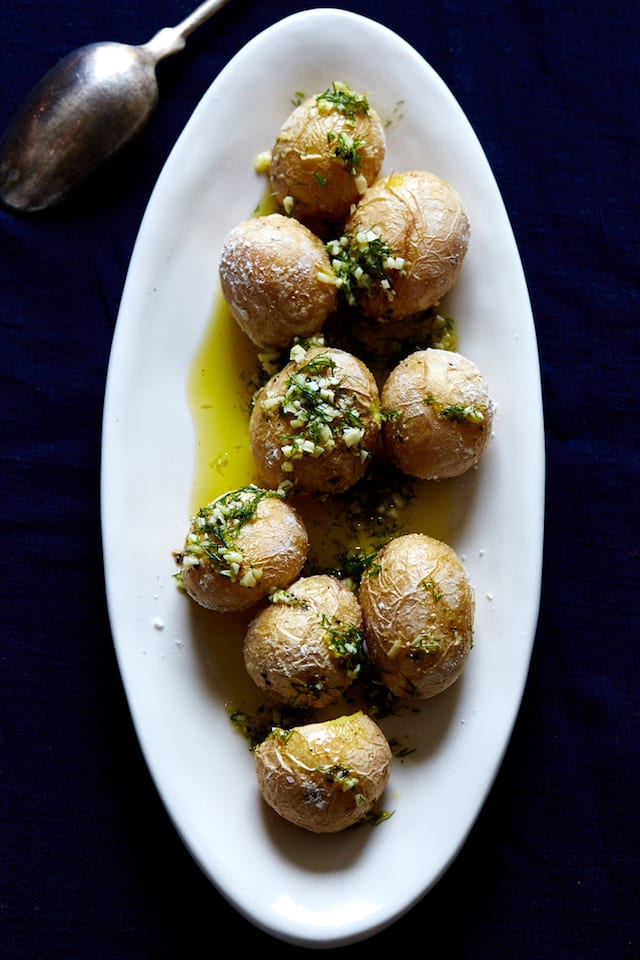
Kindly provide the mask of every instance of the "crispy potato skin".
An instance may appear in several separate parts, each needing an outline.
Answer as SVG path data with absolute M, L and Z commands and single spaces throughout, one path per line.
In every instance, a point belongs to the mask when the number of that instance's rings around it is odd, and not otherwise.
M 391 371 L 382 389 L 381 401 L 384 411 L 393 411 L 393 418 L 384 420 L 382 431 L 384 446 L 389 457 L 403 472 L 421 479 L 445 479 L 461 475 L 478 463 L 488 444 L 491 434 L 495 406 L 484 377 L 476 364 L 459 353 L 429 348 L 409 355 Z
M 279 131 L 272 149 L 270 172 L 272 191 L 281 205 L 288 196 L 295 200 L 294 216 L 303 221 L 343 222 L 347 217 L 352 204 L 357 203 L 362 197 L 355 177 L 341 158 L 335 155 L 335 144 L 337 136 L 344 135 L 363 142 L 358 152 L 360 160 L 357 173 L 363 175 L 368 186 L 373 183 L 382 167 L 386 146 L 384 127 L 378 114 L 370 107 L 368 115 L 359 112 L 352 120 L 334 110 L 326 114 L 318 111 L 315 97 L 310 97 L 294 109 Z
M 307 351 L 303 361 L 292 360 L 269 380 L 256 394 L 249 425 L 250 444 L 261 484 L 275 490 L 283 480 L 292 480 L 298 492 L 319 493 L 340 493 L 345 491 L 364 475 L 376 447 L 380 434 L 380 400 L 376 380 L 367 367 L 356 357 L 345 351 L 334 348 L 315 347 Z M 292 426 L 295 416 L 282 410 L 280 406 L 265 410 L 265 405 L 285 395 L 292 375 L 319 357 L 328 357 L 335 365 L 334 376 L 340 379 L 340 391 L 352 411 L 357 414 L 364 428 L 363 438 L 357 445 L 349 447 L 334 428 L 335 447 L 318 455 L 306 454 L 298 459 L 288 460 L 282 448 L 290 438 L 298 433 L 300 428 Z M 293 470 L 287 472 L 286 463 L 291 463 Z
M 381 681 L 398 697 L 406 699 L 428 699 L 442 692 L 460 677 L 473 644 L 474 594 L 466 571 L 451 546 L 424 534 L 407 534 L 390 541 L 378 554 L 370 573 L 362 578 L 359 594 L 363 615 L 367 653 L 380 672 Z
M 382 794 L 390 778 L 392 755 L 388 742 L 378 725 L 365 714 L 359 712 L 332 720 L 295 727 L 289 731 L 275 731 L 255 749 L 255 764 L 259 788 L 265 802 L 285 820 L 314 833 L 335 833 L 353 825 L 369 813 Z M 351 785 L 346 788 L 345 780 L 341 773 L 346 774 Z
M 278 497 L 269 497 L 259 501 L 255 514 L 239 531 L 235 547 L 243 556 L 243 566 L 261 569 L 262 575 L 254 586 L 247 586 L 222 574 L 209 562 L 205 560 L 196 566 L 183 566 L 182 575 L 185 590 L 192 599 L 205 608 L 221 612 L 231 612 L 247 610 L 263 599 L 275 587 L 285 588 L 297 579 L 305 562 L 309 546 L 308 535 L 301 518 L 293 506 Z
M 466 211 L 459 196 L 449 184 L 430 171 L 410 170 L 383 177 L 368 189 L 346 224 L 346 232 L 350 234 L 378 229 L 393 255 L 405 258 L 405 274 L 392 270 L 390 277 L 395 295 L 391 301 L 382 291 L 374 289 L 370 294 L 364 294 L 359 301 L 359 309 L 371 318 L 404 319 L 435 304 L 451 289 L 458 277 L 469 245 L 470 227 Z
M 330 262 L 322 241 L 305 226 L 294 219 L 275 213 L 242 221 L 231 230 L 224 243 L 219 264 L 219 275 L 223 296 L 235 321 L 257 347 L 268 350 L 280 350 L 286 348 L 296 336 L 307 337 L 319 332 L 330 313 L 336 308 L 337 292 L 333 283 L 320 280 L 321 276 L 331 276 Z
M 260 688 L 277 701 L 299 708 L 321 708 L 337 701 L 351 685 L 355 677 L 348 669 L 349 661 L 338 654 L 332 644 L 332 632 L 352 628 L 361 632 L 362 618 L 359 602 L 353 591 L 332 575 L 316 575 L 299 579 L 287 589 L 293 602 L 274 603 L 258 612 L 249 625 L 244 643 L 244 660 L 248 674 Z

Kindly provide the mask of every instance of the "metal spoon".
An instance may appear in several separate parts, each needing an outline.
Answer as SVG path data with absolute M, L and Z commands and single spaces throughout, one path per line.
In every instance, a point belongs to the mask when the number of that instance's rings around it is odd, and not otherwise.
M 72 188 L 128 142 L 143 128 L 158 103 L 158 87 L 155 69 L 160 60 L 184 49 L 188 36 L 225 4 L 228 0 L 207 0 L 176 26 L 162 29 L 146 44 L 135 46 L 113 42 L 94 43 L 71 52 L 49 71 L 33 89 L 13 116 L 0 142 L 0 199 L 10 207 L 27 212 L 42 210 L 62 200 Z

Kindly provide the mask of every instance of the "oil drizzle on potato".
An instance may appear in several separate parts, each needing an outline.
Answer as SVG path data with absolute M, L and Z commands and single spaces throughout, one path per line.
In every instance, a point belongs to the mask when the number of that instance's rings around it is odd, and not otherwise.
M 195 449 L 190 507 L 192 515 L 217 496 L 258 480 L 250 448 L 248 427 L 253 394 L 263 378 L 257 350 L 234 321 L 219 289 L 205 334 L 192 363 L 188 383 L 188 400 L 195 429 Z M 449 544 L 455 535 L 458 519 L 454 495 L 448 483 L 421 481 L 403 476 L 387 464 L 382 450 L 361 481 L 340 497 L 295 496 L 291 500 L 301 514 L 309 535 L 310 549 L 303 576 L 324 571 L 346 576 L 345 558 L 370 555 L 392 537 L 406 532 L 425 532 Z M 275 725 L 289 727 L 308 720 L 291 708 L 270 703 L 250 680 L 243 664 L 243 639 L 254 609 L 236 614 L 216 613 L 191 605 L 195 642 L 205 668 L 204 676 L 223 700 L 233 727 L 251 748 Z M 352 709 L 363 709 L 380 719 L 389 714 L 391 695 L 374 694 L 381 686 L 357 683 L 344 699 L 314 714 L 315 719 L 328 719 Z M 351 350 L 367 363 L 370 345 L 359 339 L 353 343 L 339 335 L 343 325 L 336 318 L 326 327 L 327 342 Z M 457 349 L 453 324 L 437 345 L 446 349 Z M 388 348 L 393 354 L 397 341 L 383 344 L 388 368 L 400 358 L 387 355 Z M 392 744 L 394 752 L 411 749 L 399 741 Z M 374 372 L 381 386 L 385 373 L 379 366 Z M 409 340 L 407 350 L 418 348 Z
M 192 514 L 219 495 L 258 480 L 249 445 L 248 427 L 252 396 L 260 380 L 260 366 L 256 349 L 236 324 L 219 291 L 206 333 L 193 361 L 188 384 L 188 398 L 195 429 L 195 462 L 190 506 Z M 447 542 L 452 532 L 452 513 L 447 484 L 413 480 L 393 472 L 382 458 L 372 464 L 368 475 L 347 494 L 334 498 L 295 497 L 293 501 L 306 522 L 311 544 L 309 567 L 316 571 L 338 571 L 344 554 L 355 551 L 371 552 L 391 537 L 405 532 L 422 531 Z

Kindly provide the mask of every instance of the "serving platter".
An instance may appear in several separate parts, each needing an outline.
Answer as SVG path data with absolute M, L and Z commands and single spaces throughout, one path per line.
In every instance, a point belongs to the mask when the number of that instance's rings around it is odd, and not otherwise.
M 517 716 L 532 653 L 539 605 L 544 507 L 544 430 L 535 328 L 521 261 L 499 189 L 478 139 L 452 93 L 422 57 L 397 35 L 367 18 L 340 10 L 318 9 L 291 16 L 258 35 L 235 56 L 213 82 L 181 134 L 159 178 L 142 221 L 126 279 L 111 352 L 104 405 L 101 488 L 105 584 L 114 645 L 136 732 L 159 794 L 184 843 L 209 879 L 240 914 L 277 939 L 302 946 L 334 947 L 362 940 L 393 923 L 431 889 L 460 851 L 497 774 Z M 204 615 L 176 588 L 174 552 L 181 548 L 193 508 L 194 478 L 201 443 L 189 390 L 194 362 L 215 321 L 219 297 L 217 261 L 228 230 L 255 211 L 264 194 L 264 181 L 253 168 L 257 153 L 269 149 L 298 92 L 320 93 L 338 78 L 365 93 L 388 125 L 385 170 L 428 169 L 449 181 L 465 201 L 472 229 L 470 249 L 447 305 L 456 322 L 460 351 L 474 360 L 485 374 L 497 406 L 492 440 L 477 470 L 446 484 L 450 542 L 467 566 L 476 594 L 475 645 L 462 678 L 447 691 L 413 711 L 380 722 L 388 736 L 410 748 L 397 757 L 384 801 L 392 816 L 376 827 L 361 827 L 335 835 L 316 836 L 287 824 L 265 807 L 257 788 L 251 751 L 230 722 L 228 710 L 240 690 L 238 639 L 222 617 Z

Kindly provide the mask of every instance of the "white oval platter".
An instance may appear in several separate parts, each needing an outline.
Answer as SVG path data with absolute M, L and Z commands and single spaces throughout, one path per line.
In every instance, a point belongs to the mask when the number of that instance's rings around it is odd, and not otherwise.
M 302 946 L 334 947 L 362 940 L 393 923 L 431 889 L 459 852 L 495 778 L 514 725 L 527 676 L 538 616 L 544 513 L 544 438 L 537 344 L 528 293 L 512 229 L 490 166 L 469 122 L 447 87 L 415 50 L 388 29 L 356 14 L 319 8 L 291 16 L 258 35 L 235 56 L 213 82 L 178 139 L 153 192 L 139 232 L 125 284 L 110 357 L 104 409 L 101 488 L 105 585 L 115 649 L 137 736 L 160 795 L 180 836 L 205 874 L 236 910 L 277 939 Z M 172 551 L 181 547 L 189 520 L 195 438 L 186 387 L 193 358 L 206 332 L 217 291 L 217 261 L 226 233 L 254 210 L 265 186 L 252 167 L 257 153 L 270 147 L 297 91 L 320 93 L 337 78 L 364 92 L 388 125 L 385 169 L 428 168 L 450 182 L 465 200 L 472 227 L 471 246 L 448 306 L 457 320 L 459 348 L 484 371 L 497 404 L 493 439 L 478 470 L 454 485 L 459 512 L 453 546 L 463 559 L 474 583 L 477 607 L 475 645 L 463 678 L 410 720 L 414 754 L 395 763 L 384 804 L 394 815 L 383 824 L 320 837 L 287 825 L 265 807 L 257 790 L 251 752 L 228 720 L 226 683 L 212 668 L 188 600 L 175 588 Z

